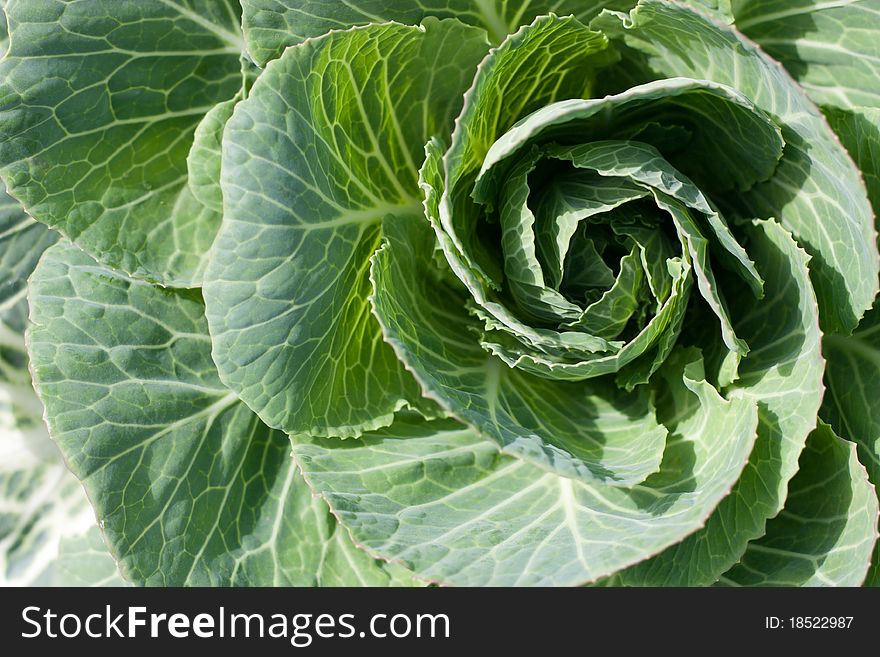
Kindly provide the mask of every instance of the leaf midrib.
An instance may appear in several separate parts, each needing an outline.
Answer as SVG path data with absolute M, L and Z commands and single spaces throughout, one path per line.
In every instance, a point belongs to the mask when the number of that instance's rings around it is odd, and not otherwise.
M 339 214 L 327 220 L 304 223 L 294 227 L 295 229 L 306 231 L 337 228 L 352 225 L 365 225 L 377 223 L 389 215 L 401 216 L 422 215 L 422 206 L 420 201 L 414 198 L 409 198 L 403 203 L 393 203 L 348 211 Z

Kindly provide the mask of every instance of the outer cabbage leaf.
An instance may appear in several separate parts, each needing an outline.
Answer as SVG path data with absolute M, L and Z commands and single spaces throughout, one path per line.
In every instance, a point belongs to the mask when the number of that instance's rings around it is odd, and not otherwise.
M 49 429 L 73 471 L 81 479 L 95 507 L 103 532 L 124 576 L 135 583 L 154 585 L 338 585 L 408 583 L 409 575 L 385 569 L 352 547 L 322 501 L 314 498 L 289 457 L 289 442 L 281 433 L 268 428 L 220 383 L 211 357 L 203 304 L 197 291 L 168 290 L 131 280 L 94 262 L 70 243 L 62 242 L 47 251 L 30 281 L 31 320 L 29 344 L 36 388 L 47 409 Z
M 200 203 L 189 188 L 186 160 L 197 124 L 216 103 L 229 99 L 242 87 L 240 8 L 235 0 L 146 0 L 120 3 L 113 0 L 9 0 L 7 8 L 10 30 L 9 52 L 0 67 L 0 169 L 12 193 L 35 218 L 57 229 L 102 262 L 128 273 L 165 284 L 188 285 L 200 282 L 206 256 L 220 221 L 220 213 Z
M 350 436 L 391 423 L 393 413 L 406 406 L 428 409 L 417 386 L 385 343 L 369 308 L 368 262 L 379 243 L 381 223 L 388 215 L 420 219 L 418 176 L 425 141 L 433 134 L 448 132 L 477 63 L 488 48 L 483 31 L 455 21 L 426 20 L 420 28 L 387 23 L 335 33 L 292 47 L 260 76 L 248 99 L 238 104 L 224 134 L 222 175 L 225 215 L 204 287 L 208 319 L 220 376 L 271 427 L 317 435 Z
M 681 403 L 695 414 L 679 426 L 659 473 L 643 485 L 632 488 L 597 487 L 538 469 L 519 459 L 503 456 L 491 442 L 478 438 L 473 430 L 447 419 L 426 423 L 420 418 L 402 417 L 391 427 L 366 435 L 354 445 L 331 439 L 293 438 L 294 452 L 312 486 L 323 495 L 358 543 L 374 555 L 397 560 L 431 580 L 459 585 L 572 585 L 586 583 L 643 558 L 697 527 L 735 479 L 754 439 L 754 411 L 741 402 L 724 402 L 706 382 L 688 380 L 684 385 L 679 372 L 676 391 Z M 735 417 L 727 432 L 700 431 L 701 422 Z

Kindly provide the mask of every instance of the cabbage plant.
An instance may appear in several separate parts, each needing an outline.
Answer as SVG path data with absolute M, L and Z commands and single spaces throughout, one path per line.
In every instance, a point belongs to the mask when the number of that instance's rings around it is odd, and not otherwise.
M 8 307 L 30 312 L 26 351 L 4 360 L 3 389 L 27 389 L 27 360 L 48 431 L 91 502 L 105 542 L 126 581 L 150 585 L 878 585 L 878 523 L 880 336 L 875 302 L 880 264 L 872 203 L 880 205 L 880 53 L 868 25 L 880 15 L 880 3 L 624 0 L 422 0 L 408 3 L 277 0 L 8 0 L 9 51 L 0 63 L 0 167 L 18 223 L 0 232 Z M 2 405 L 2 420 L 23 436 L 16 407 Z

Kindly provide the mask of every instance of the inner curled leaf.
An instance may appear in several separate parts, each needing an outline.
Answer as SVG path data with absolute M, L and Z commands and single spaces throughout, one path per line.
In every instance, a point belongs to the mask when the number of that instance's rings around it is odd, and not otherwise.
M 772 175 L 784 147 L 780 131 L 771 118 L 732 88 L 704 81 L 676 78 L 645 84 L 603 99 L 555 101 L 519 120 L 478 153 L 478 140 L 466 133 L 443 155 L 446 177 L 434 229 L 450 236 L 451 257 L 462 265 L 455 270 L 474 296 L 473 312 L 483 320 L 482 346 L 511 366 L 552 379 L 577 380 L 618 373 L 618 382 L 629 389 L 648 380 L 676 344 L 694 285 L 719 322 L 722 340 L 734 363 L 729 379 L 735 378 L 736 362 L 749 351 L 746 341 L 736 335 L 716 273 L 719 267 L 733 272 L 760 298 L 764 282 L 711 198 L 734 189 L 744 190 Z M 482 155 L 468 160 L 458 156 L 462 151 Z M 441 157 L 438 149 L 429 149 L 428 157 Z M 750 136 L 748 148 L 741 135 Z

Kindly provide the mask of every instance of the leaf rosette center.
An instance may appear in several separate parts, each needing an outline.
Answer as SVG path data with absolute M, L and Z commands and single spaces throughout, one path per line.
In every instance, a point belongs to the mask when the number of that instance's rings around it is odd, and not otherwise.
M 473 295 L 472 312 L 482 320 L 481 345 L 511 366 L 552 379 L 581 380 L 616 373 L 619 385 L 629 389 L 648 380 L 675 346 L 694 289 L 719 321 L 723 343 L 730 352 L 725 378 L 733 381 L 739 359 L 749 351 L 746 341 L 736 335 L 716 270 L 731 272 L 760 299 L 764 282 L 712 197 L 727 197 L 732 190 L 745 190 L 772 175 L 784 147 L 780 131 L 771 118 L 734 89 L 711 82 L 679 78 L 639 85 L 617 95 L 591 100 L 570 99 L 550 103 L 505 130 L 480 157 L 460 157 L 460 153 L 478 154 L 471 132 L 459 129 L 437 170 L 445 169 L 445 181 L 432 190 L 442 189 L 434 225 L 457 274 Z M 428 148 L 428 159 L 441 157 L 437 143 Z M 749 149 L 741 138 L 750 135 Z

